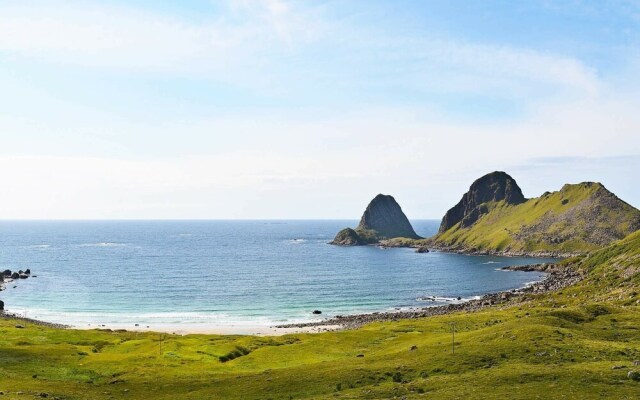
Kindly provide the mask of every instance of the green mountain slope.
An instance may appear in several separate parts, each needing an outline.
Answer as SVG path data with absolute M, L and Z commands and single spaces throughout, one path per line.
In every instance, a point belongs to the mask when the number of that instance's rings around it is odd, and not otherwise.
M 640 228 L 640 211 L 621 200 L 599 183 L 587 182 L 578 184 L 567 184 L 560 191 L 544 194 L 540 197 L 527 200 L 518 204 L 509 204 L 504 201 L 490 201 L 474 207 L 475 223 L 465 227 L 461 221 L 430 239 L 430 243 L 435 247 L 460 251 L 516 254 L 520 253 L 562 255 L 583 253 L 600 248 L 624 237 Z

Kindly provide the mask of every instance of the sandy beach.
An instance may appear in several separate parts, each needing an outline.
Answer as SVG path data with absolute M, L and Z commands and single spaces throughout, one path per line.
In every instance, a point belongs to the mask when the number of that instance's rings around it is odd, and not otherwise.
M 316 333 L 341 329 L 342 325 L 326 325 L 299 327 L 281 327 L 258 325 L 237 325 L 221 326 L 205 324 L 160 324 L 148 325 L 114 324 L 75 326 L 68 327 L 74 329 L 100 329 L 123 330 L 138 332 L 154 332 L 181 335 L 197 334 L 220 335 L 244 335 L 267 336 L 278 336 L 296 333 Z

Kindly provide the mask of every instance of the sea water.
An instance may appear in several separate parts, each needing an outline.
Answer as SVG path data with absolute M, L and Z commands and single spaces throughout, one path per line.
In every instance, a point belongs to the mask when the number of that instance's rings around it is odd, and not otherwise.
M 238 324 L 272 325 L 319 319 L 312 312 L 320 309 L 322 317 L 437 305 L 519 287 L 543 278 L 543 273 L 500 271 L 501 267 L 542 262 L 549 260 L 523 257 L 472 256 L 434 252 L 419 254 L 410 249 L 383 249 L 375 246 L 341 247 L 327 244 L 341 228 L 357 225 L 357 221 L 266 221 L 0 221 L 0 269 L 23 270 L 30 269 L 35 277 L 10 283 L 0 294 L 7 310 L 34 318 L 81 327 L 109 324 L 152 326 L 156 324 L 231 326 Z M 418 234 L 429 236 L 437 231 L 438 221 L 419 220 L 412 222 Z

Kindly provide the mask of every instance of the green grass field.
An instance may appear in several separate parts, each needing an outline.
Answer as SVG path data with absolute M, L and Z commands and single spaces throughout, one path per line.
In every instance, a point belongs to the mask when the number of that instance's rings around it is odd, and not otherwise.
M 425 399 L 497 398 L 504 399 L 636 399 L 640 397 L 640 382 L 626 378 L 634 362 L 640 358 L 640 237 L 639 232 L 618 243 L 577 261 L 567 263 L 586 272 L 587 278 L 578 284 L 556 293 L 529 295 L 517 304 L 473 313 L 461 313 L 421 319 L 371 324 L 356 330 L 272 337 L 195 335 L 179 336 L 150 333 L 62 330 L 28 324 L 22 329 L 15 327 L 22 321 L 0 320 L 0 390 L 5 398 L 33 398 L 45 392 L 49 398 L 70 399 L 336 399 L 370 398 Z M 452 351 L 452 323 L 456 326 L 455 355 Z

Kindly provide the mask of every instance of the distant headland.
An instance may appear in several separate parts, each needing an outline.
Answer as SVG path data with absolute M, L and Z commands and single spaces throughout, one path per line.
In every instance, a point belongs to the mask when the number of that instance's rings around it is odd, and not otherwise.
M 351 246 L 373 244 L 388 247 L 413 247 L 424 253 L 429 248 L 447 251 L 474 254 L 517 255 L 563 257 L 587 253 L 613 243 L 640 229 L 640 211 L 617 197 L 598 182 L 584 182 L 576 184 L 566 184 L 557 192 L 545 192 L 541 197 L 526 199 L 514 178 L 502 171 L 495 171 L 476 179 L 457 204 L 447 211 L 442 219 L 438 233 L 430 238 L 419 238 L 393 196 L 378 195 L 372 200 L 355 229 L 346 228 L 338 232 L 331 244 Z

